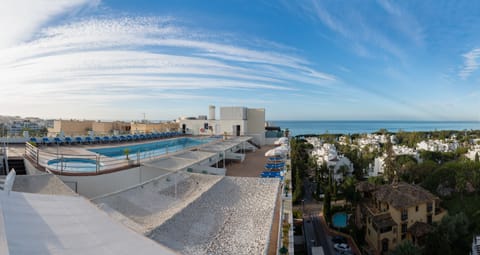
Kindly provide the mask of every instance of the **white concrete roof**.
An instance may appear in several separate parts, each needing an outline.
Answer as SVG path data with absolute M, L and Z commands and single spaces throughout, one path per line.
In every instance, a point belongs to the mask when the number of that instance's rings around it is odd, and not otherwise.
M 209 158 L 215 157 L 217 155 L 216 153 L 200 151 L 188 151 L 181 153 L 173 156 L 171 157 L 178 158 L 194 159 L 200 161 L 201 161 L 205 160 Z
M 181 158 L 169 157 L 170 158 L 165 158 L 154 160 L 144 164 L 146 166 L 150 166 L 155 168 L 160 169 L 171 171 L 178 171 L 186 168 L 199 162 L 201 162 L 198 160 L 185 158 Z
M 168 157 L 150 161 L 150 162 L 143 164 L 146 166 L 154 167 L 154 168 L 166 170 L 171 171 L 179 171 L 199 163 L 210 158 L 216 157 L 216 153 L 200 151 L 188 151 L 177 154 Z
M 80 254 L 85 255 L 110 254 L 115 255 L 126 254 L 177 254 L 167 248 L 123 226 L 109 217 L 102 211 L 84 198 L 77 196 L 47 195 L 15 192 L 11 191 L 9 196 L 4 192 L 0 192 L 0 244 L 6 239 L 8 248 L 5 252 L 5 245 L 1 245 L 0 253 L 13 255 L 30 254 Z

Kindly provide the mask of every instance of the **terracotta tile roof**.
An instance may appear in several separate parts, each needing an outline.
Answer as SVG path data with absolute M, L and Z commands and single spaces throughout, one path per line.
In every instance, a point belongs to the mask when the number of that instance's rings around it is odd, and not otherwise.
M 362 192 L 371 192 L 371 191 L 375 190 L 375 185 L 367 181 L 363 181 L 356 184 L 356 190 Z
M 378 215 L 372 217 L 372 222 L 375 229 L 378 229 L 386 227 L 395 226 L 397 225 L 395 221 L 394 221 L 389 213 L 387 213 Z
M 434 228 L 430 225 L 426 223 L 422 222 L 415 222 L 408 230 L 412 236 L 419 237 L 425 236 L 426 234 L 430 233 L 433 229 Z
M 439 198 L 428 191 L 417 185 L 413 185 L 402 182 L 398 183 L 396 189 L 391 185 L 383 185 L 378 187 L 376 191 L 373 192 L 373 196 L 379 201 L 386 202 L 391 206 L 398 209 L 406 208 L 435 200 Z

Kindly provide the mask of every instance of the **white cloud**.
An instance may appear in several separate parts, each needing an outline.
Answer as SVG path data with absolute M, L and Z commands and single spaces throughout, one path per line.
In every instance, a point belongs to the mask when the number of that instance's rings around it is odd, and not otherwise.
M 467 78 L 478 68 L 479 64 L 477 61 L 477 58 L 480 57 L 480 48 L 475 48 L 477 49 L 474 49 L 469 52 L 462 55 L 464 58 L 464 64 L 460 71 L 459 70 L 459 75 L 462 79 L 466 79 Z
M 173 19 L 157 17 L 138 17 L 130 18 L 90 19 L 67 24 L 47 27 L 36 34 L 33 39 L 5 49 L 0 49 L 0 65 L 2 93 L 8 100 L 0 101 L 0 108 L 12 108 L 20 99 L 30 103 L 22 106 L 27 114 L 33 106 L 37 109 L 46 109 L 49 101 L 51 111 L 56 111 L 68 104 L 85 104 L 102 107 L 119 105 L 131 100 L 137 101 L 157 99 L 209 99 L 219 91 L 233 91 L 237 90 L 278 92 L 285 91 L 296 91 L 298 85 L 327 87 L 337 79 L 333 76 L 314 69 L 307 60 L 295 54 L 286 47 L 275 48 L 271 42 L 268 46 L 243 44 L 239 38 L 234 44 L 221 42 L 221 35 L 210 35 L 203 37 L 185 27 L 178 26 Z
M 2 33 L 0 37 L 0 48 L 8 47 L 29 39 L 36 30 L 41 27 L 41 25 L 58 15 L 67 13 L 83 6 L 93 6 L 98 4 L 99 0 L 58 0 L 54 1 L 48 0 L 37 0 L 33 1 L 25 0 L 4 0 L 0 6 L 0 26 Z

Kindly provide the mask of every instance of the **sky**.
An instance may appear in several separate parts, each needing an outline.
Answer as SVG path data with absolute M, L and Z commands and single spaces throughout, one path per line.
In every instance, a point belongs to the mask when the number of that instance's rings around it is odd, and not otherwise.
M 208 105 L 265 108 L 267 120 L 467 120 L 480 121 L 480 32 L 479 1 L 365 1 L 361 0 L 341 1 L 314 0 L 294 1 L 285 0 L 273 1 L 220 0 L 200 1 L 164 0 L 160 1 L 80 0 L 5 0 L 0 5 L 0 115 L 35 116 L 45 118 L 120 120 L 136 120 L 140 119 L 169 120 L 182 116 L 208 115 Z

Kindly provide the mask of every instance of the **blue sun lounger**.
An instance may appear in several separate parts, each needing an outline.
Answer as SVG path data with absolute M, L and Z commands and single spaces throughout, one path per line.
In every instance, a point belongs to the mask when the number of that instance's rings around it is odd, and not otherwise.
M 85 143 L 87 143 L 92 144 L 93 142 L 93 141 L 92 137 L 88 136 L 86 137 L 85 138 Z
M 83 138 L 81 136 L 77 136 L 76 138 L 75 136 L 75 142 L 79 144 L 83 143 Z
M 37 144 L 39 144 L 39 142 L 36 137 L 32 137 L 28 140 L 31 142 Z
M 127 135 L 126 138 L 127 141 L 129 141 L 133 140 L 133 137 L 131 135 Z
M 102 142 L 109 143 L 110 141 L 110 137 L 109 136 L 105 136 L 102 138 Z
M 64 143 L 63 139 L 62 139 L 59 137 L 55 137 L 54 139 L 54 143 L 58 145 L 60 145 Z
M 51 142 L 49 138 L 47 137 L 43 137 L 42 140 L 42 142 L 44 145 L 48 145 L 52 143 Z
M 65 143 L 70 144 L 72 144 L 73 141 L 71 137 L 65 137 Z

